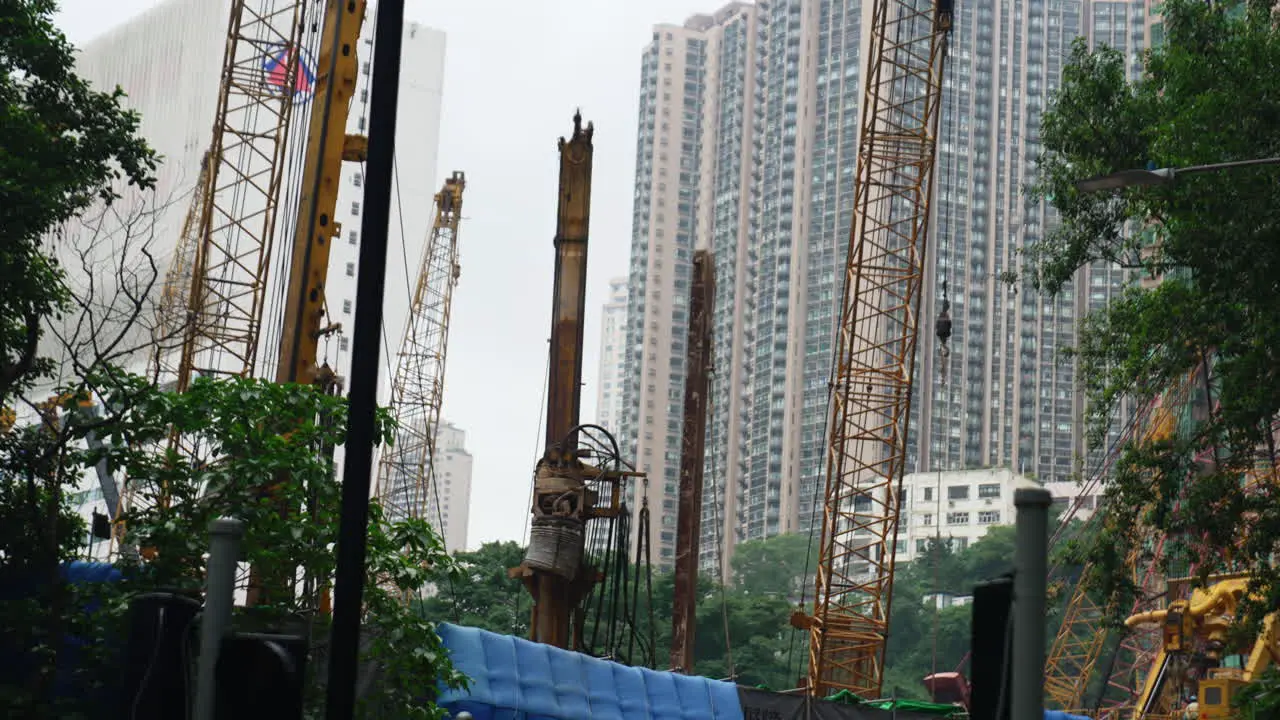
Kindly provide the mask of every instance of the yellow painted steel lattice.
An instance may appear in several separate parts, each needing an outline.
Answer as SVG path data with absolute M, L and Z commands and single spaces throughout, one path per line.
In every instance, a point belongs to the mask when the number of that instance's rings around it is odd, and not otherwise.
M 823 523 L 814 614 L 807 622 L 810 632 L 809 691 L 823 696 L 844 689 L 868 699 L 880 696 L 893 574 L 901 476 L 904 472 L 912 377 L 918 329 L 918 311 L 928 231 L 942 87 L 942 70 L 951 16 L 930 0 L 877 0 L 873 8 L 854 200 L 854 222 L 849 243 L 831 401 Z

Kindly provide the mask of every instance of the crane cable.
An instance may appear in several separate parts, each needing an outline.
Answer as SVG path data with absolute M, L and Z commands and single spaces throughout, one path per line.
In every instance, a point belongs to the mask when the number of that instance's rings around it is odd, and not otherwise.
M 725 664 L 730 680 L 736 679 L 737 674 L 733 659 L 726 589 L 727 584 L 722 522 L 720 515 L 720 503 L 717 463 L 719 453 L 715 443 L 719 434 L 716 430 L 717 424 L 712 422 L 712 452 L 710 452 L 713 523 L 715 530 L 718 582 L 725 647 Z M 707 348 L 708 360 L 707 372 L 711 380 L 707 385 L 707 414 L 711 416 L 715 398 L 716 374 L 714 358 L 714 344 Z M 693 589 L 696 595 L 696 583 Z

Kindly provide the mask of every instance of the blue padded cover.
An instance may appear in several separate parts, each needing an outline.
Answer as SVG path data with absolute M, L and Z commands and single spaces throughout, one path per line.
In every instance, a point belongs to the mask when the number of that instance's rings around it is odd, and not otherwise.
M 452 658 L 455 668 L 471 679 L 469 691 L 443 690 L 438 703 L 452 713 L 470 712 L 476 720 L 654 720 L 744 720 L 735 684 L 631 667 L 528 641 L 477 629 L 441 623 L 437 629 Z
M 1090 720 L 1086 717 L 1077 715 L 1069 714 L 1063 711 L 1049 710 L 1044 710 L 1044 720 Z

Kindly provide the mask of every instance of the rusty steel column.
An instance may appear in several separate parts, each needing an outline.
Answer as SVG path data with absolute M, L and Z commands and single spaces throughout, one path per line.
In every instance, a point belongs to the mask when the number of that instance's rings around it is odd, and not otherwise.
M 560 442 L 579 421 L 580 409 L 586 276 L 593 149 L 591 123 L 584 130 L 580 113 L 574 115 L 574 133 L 568 142 L 561 138 L 559 143 L 560 161 L 559 192 L 555 243 L 556 259 L 554 279 L 546 437 L 547 448 Z M 576 447 L 576 439 L 570 437 L 571 446 Z
M 532 596 L 531 640 L 563 648 L 572 647 L 572 612 L 591 587 L 593 574 L 584 567 L 585 526 L 595 502 L 584 481 L 584 468 L 577 455 L 577 438 L 569 435 L 579 422 L 592 157 L 592 125 L 583 128 L 580 112 L 574 115 L 574 131 L 570 140 L 559 139 L 560 166 L 555 269 L 550 346 L 550 373 L 548 384 L 546 450 L 536 469 L 529 544 L 522 567 L 516 569 Z
M 714 266 L 709 251 L 699 250 L 694 253 L 688 330 L 687 371 L 685 385 L 675 566 L 672 641 L 670 660 L 671 668 L 691 675 L 694 670 L 695 625 L 704 464 L 712 335 L 712 309 L 714 301 Z

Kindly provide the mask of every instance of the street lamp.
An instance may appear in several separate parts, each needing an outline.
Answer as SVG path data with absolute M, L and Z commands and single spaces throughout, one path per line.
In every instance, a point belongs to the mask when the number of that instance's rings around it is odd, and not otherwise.
M 1143 187 L 1173 184 L 1179 176 L 1194 173 L 1212 172 L 1243 167 L 1280 164 L 1280 157 L 1267 158 L 1174 168 L 1164 168 L 1149 170 L 1136 169 L 1124 170 L 1109 174 L 1078 181 L 1074 184 L 1078 191 L 1084 193 L 1123 189 L 1129 187 Z

